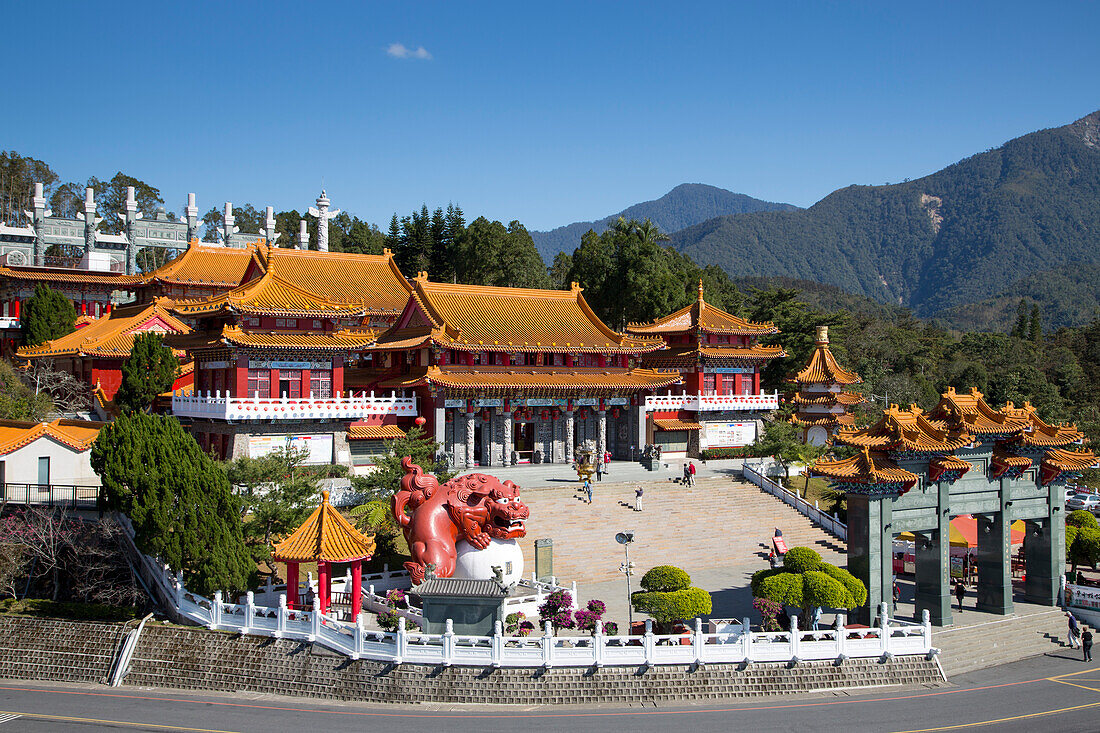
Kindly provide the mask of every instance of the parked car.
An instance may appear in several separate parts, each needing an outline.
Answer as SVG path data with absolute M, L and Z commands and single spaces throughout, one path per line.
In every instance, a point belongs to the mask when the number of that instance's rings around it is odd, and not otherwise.
M 1066 503 L 1067 510 L 1078 510 L 1082 509 L 1094 513 L 1100 512 L 1100 496 L 1088 493 L 1076 493 L 1072 496 L 1067 498 Z

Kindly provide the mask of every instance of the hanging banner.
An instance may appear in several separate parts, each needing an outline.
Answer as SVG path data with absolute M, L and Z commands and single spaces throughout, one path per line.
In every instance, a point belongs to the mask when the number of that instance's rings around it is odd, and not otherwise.
M 331 361 L 313 361 L 309 360 L 297 361 L 257 360 L 249 360 L 248 367 L 252 369 L 281 369 L 294 370 L 317 369 L 326 370 L 332 368 Z
M 754 374 L 754 369 L 750 367 L 705 367 L 703 370 L 704 374 L 714 373 L 717 374 Z
M 1096 610 L 1100 610 L 1100 588 L 1071 584 L 1067 584 L 1065 594 L 1066 605 L 1079 608 Z
M 550 407 L 554 406 L 554 400 L 549 398 L 531 398 L 523 400 L 523 405 L 531 407 Z
M 596 406 L 600 403 L 598 398 L 577 398 L 572 401 L 575 406 Z
M 445 399 L 444 402 L 444 408 L 466 408 L 466 400 L 462 399 Z
M 479 408 L 503 408 L 503 399 L 499 398 L 479 398 L 474 401 L 476 406 Z

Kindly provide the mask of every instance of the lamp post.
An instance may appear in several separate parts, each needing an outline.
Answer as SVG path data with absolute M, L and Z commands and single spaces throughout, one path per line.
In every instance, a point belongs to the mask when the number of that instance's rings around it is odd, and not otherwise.
M 630 576 L 633 574 L 634 564 L 629 559 L 629 544 L 634 541 L 634 531 L 625 531 L 616 534 L 615 538 L 618 543 L 624 545 L 625 557 L 625 562 L 620 564 L 620 572 L 624 573 L 626 581 L 628 608 L 628 635 L 631 633 L 633 625 L 632 610 Z

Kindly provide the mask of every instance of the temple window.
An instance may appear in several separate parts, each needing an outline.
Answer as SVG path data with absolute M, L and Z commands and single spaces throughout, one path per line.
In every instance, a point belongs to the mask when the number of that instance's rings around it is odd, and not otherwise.
M 524 354 L 518 353 L 509 355 L 509 364 L 514 366 L 519 365 L 526 365 L 526 355 Z
M 558 353 L 553 354 L 552 363 L 553 366 L 564 366 L 565 362 L 564 354 Z
M 253 327 L 259 327 L 261 323 L 260 318 L 250 318 L 246 320 L 247 325 Z
M 266 398 L 270 397 L 270 370 L 266 369 L 249 369 L 247 383 L 248 396 L 253 397 Z
M 753 374 L 741 374 L 741 395 L 749 395 L 754 394 L 754 379 Z
M 314 320 L 313 323 L 313 328 L 316 329 L 321 329 L 322 327 L 322 322 L 319 320 Z
M 712 374 L 704 374 L 704 393 L 710 395 L 715 394 L 716 388 L 716 375 Z
M 295 370 L 281 369 L 279 372 L 279 397 L 284 398 L 298 399 L 301 398 L 301 370 Z
M 275 322 L 275 327 L 278 328 L 285 328 L 286 326 L 286 319 L 276 319 Z
M 332 374 L 331 370 L 313 370 L 310 374 L 310 391 L 313 398 L 327 399 L 332 397 Z

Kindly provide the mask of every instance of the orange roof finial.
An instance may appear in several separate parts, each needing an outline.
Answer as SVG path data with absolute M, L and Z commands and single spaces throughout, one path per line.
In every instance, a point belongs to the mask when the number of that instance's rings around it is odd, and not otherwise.
M 829 344 L 828 331 L 828 325 L 822 325 L 816 327 L 816 342 L 819 344 Z
M 323 490 L 322 493 L 322 503 L 324 504 L 328 504 L 330 495 L 328 490 Z
M 698 282 L 698 299 L 701 303 L 704 299 L 704 290 L 703 281 L 701 277 Z

